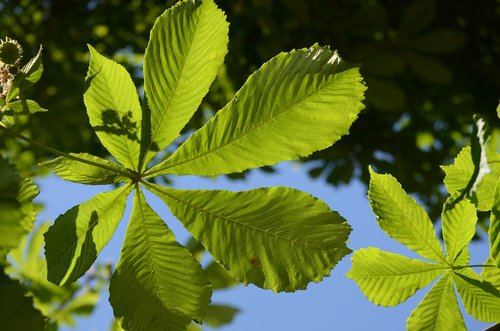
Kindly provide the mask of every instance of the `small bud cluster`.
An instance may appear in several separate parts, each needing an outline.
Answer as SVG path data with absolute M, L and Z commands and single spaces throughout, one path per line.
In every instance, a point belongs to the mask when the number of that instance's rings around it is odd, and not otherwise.
M 0 38 L 0 84 L 1 88 L 0 93 L 0 97 L 5 97 L 10 87 L 15 74 L 19 69 L 21 62 L 23 54 L 23 50 L 20 44 L 16 40 L 6 37 L 4 40 Z

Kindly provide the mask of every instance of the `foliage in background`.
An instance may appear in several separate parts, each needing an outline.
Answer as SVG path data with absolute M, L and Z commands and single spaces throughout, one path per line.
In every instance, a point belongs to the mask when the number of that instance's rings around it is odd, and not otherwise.
M 368 184 L 367 166 L 372 164 L 395 175 L 409 192 L 415 193 L 430 209 L 432 219 L 438 219 L 445 196 L 440 188 L 442 184 L 437 165 L 449 163 L 469 137 L 469 122 L 474 112 L 479 112 L 491 123 L 495 123 L 490 110 L 496 106 L 500 84 L 500 65 L 495 59 L 500 57 L 500 42 L 496 27 L 500 13 L 498 1 L 492 0 L 481 1 L 481 5 L 462 1 L 417 0 L 404 2 L 389 0 L 315 0 L 237 0 L 218 2 L 231 23 L 229 52 L 223 69 L 202 105 L 203 111 L 196 114 L 184 130 L 198 129 L 206 120 L 206 113 L 214 112 L 231 99 L 235 91 L 255 69 L 283 49 L 301 48 L 316 43 L 334 45 L 351 61 L 363 63 L 361 70 L 370 89 L 367 93 L 367 108 L 353 126 L 350 135 L 331 148 L 315 153 L 306 159 L 317 160 L 317 167 L 311 171 L 311 176 L 320 176 L 333 184 L 347 183 L 353 178 L 360 178 Z M 107 154 L 93 134 L 84 114 L 79 111 L 83 106 L 81 96 L 85 88 L 81 78 L 85 74 L 88 58 L 85 42 L 94 45 L 98 51 L 108 54 L 129 68 L 138 87 L 142 82 L 141 62 L 152 22 L 163 11 L 165 0 L 116 1 L 8 0 L 0 2 L 0 33 L 22 41 L 28 54 L 42 43 L 46 49 L 44 84 L 36 88 L 33 99 L 52 111 L 32 117 L 24 126 L 32 137 L 58 149 L 85 152 L 100 156 Z M 17 151 L 16 163 L 31 169 L 40 155 L 50 156 L 4 137 L 0 142 L 4 150 Z
M 446 253 L 442 249 L 429 216 L 402 188 L 395 178 L 390 175 L 379 175 L 372 170 L 368 198 L 379 225 L 390 237 L 404 245 L 429 261 L 423 261 L 383 251 L 377 248 L 364 248 L 354 252 L 352 259 L 352 268 L 346 276 L 356 281 L 362 292 L 376 305 L 393 306 L 405 301 L 418 290 L 427 286 L 437 278 L 439 279 L 420 303 L 407 320 L 407 330 L 466 330 L 455 293 L 455 288 L 461 298 L 466 311 L 479 321 L 500 323 L 500 224 L 500 170 L 498 166 L 498 154 L 487 147 L 488 131 L 484 120 L 476 115 L 471 148 L 465 147 L 455 160 L 455 164 L 444 167 L 446 174 L 445 183 L 451 194 L 443 207 L 442 218 L 442 229 Z M 470 264 L 470 256 L 468 246 L 476 231 L 477 209 L 491 211 L 489 232 L 490 252 L 489 258 L 482 264 Z M 478 275 L 472 268 L 482 267 L 482 271 Z

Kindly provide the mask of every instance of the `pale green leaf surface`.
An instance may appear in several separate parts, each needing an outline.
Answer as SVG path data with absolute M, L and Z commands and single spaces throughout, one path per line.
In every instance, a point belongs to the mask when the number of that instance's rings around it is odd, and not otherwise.
M 366 89 L 358 68 L 343 62 L 336 52 L 324 47 L 314 46 L 309 49 L 295 50 L 289 53 L 282 53 L 272 59 L 251 75 L 242 88 L 236 93 L 235 97 L 204 126 L 196 132 L 169 158 L 149 171 L 148 175 L 169 173 L 176 174 L 216 175 L 240 172 L 250 168 L 272 165 L 284 160 L 290 160 L 306 156 L 315 151 L 327 148 L 347 133 L 350 127 L 363 107 L 363 93 Z
M 176 190 L 151 184 L 147 186 L 164 201 L 173 213 L 190 232 L 233 277 L 245 284 L 252 283 L 263 288 L 288 292 L 306 288 L 307 284 L 312 281 L 319 281 L 329 274 L 334 265 L 344 256 L 350 252 L 345 243 L 351 230 L 343 218 L 333 211 L 322 201 L 306 193 L 285 187 L 263 188 L 240 192 L 196 190 Z
M 482 281 L 479 275 L 478 275 L 471 269 L 468 268 L 455 271 L 454 280 L 455 284 L 460 295 L 466 311 L 475 318 L 481 321 L 488 322 L 500 322 L 500 293 L 499 289 L 494 287 L 491 283 Z
M 128 178 L 119 174 L 125 171 L 123 167 L 115 163 L 89 154 L 83 153 L 76 154 L 70 153 L 70 155 L 87 161 L 90 163 L 84 163 L 80 161 L 64 157 L 60 157 L 50 161 L 42 163 L 39 165 L 49 168 L 64 180 L 85 184 L 110 184 L 124 182 L 129 180 Z
M 445 186 L 450 193 L 465 190 L 474 174 L 475 168 L 473 161 L 470 146 L 465 146 L 455 159 L 454 164 L 440 167 L 445 171 L 446 175 L 444 181 Z M 485 174 L 481 181 L 477 186 L 477 190 L 470 196 L 471 201 L 475 204 L 479 210 L 486 211 L 491 210 L 493 201 L 493 196 L 498 178 L 500 177 L 500 155 L 490 150 L 486 150 L 486 155 L 491 173 Z
M 68 284 L 78 279 L 87 271 L 112 236 L 123 215 L 127 196 L 131 190 L 131 186 L 127 185 L 112 191 L 101 193 L 87 201 L 70 209 L 66 213 L 59 216 L 45 234 L 45 254 L 47 262 L 48 279 L 55 284 Z
M 144 163 L 147 164 L 157 151 L 161 150 L 179 136 L 181 130 L 186 124 L 197 109 L 217 74 L 227 52 L 228 36 L 228 24 L 225 19 L 224 13 L 210 0 L 186 0 L 164 12 L 157 20 L 151 32 L 150 40 L 145 54 L 144 67 L 145 92 L 148 98 L 148 103 L 151 109 L 151 143 L 148 148 Z
M 493 261 L 491 257 L 490 256 L 484 264 L 488 266 L 489 267 L 483 267 L 483 269 L 480 276 L 484 279 L 483 280 L 491 284 L 500 291 L 500 268 L 498 267 L 492 267 L 490 266 L 494 265 Z
M 39 105 L 36 101 L 22 99 L 24 100 L 20 100 L 8 103 L 5 107 L 4 110 L 10 110 L 19 115 L 26 115 L 33 114 L 39 112 L 46 112 L 47 110 Z
M 354 252 L 352 259 L 352 269 L 347 273 L 347 277 L 355 281 L 365 296 L 371 301 L 377 305 L 388 306 L 394 306 L 406 300 L 418 290 L 428 285 L 445 271 L 445 266 L 438 264 L 412 259 L 406 257 L 401 255 L 382 251 L 377 248 L 363 248 Z
M 492 260 L 495 265 L 500 266 L 500 180 L 498 180 L 495 188 L 492 209 L 490 216 L 489 238 L 490 248 L 490 253 Z
M 15 98 L 31 87 L 41 78 L 43 71 L 43 66 L 41 57 L 42 49 L 41 45 L 36 55 L 16 74 L 8 91 L 5 100 L 8 103 Z
M 200 321 L 204 312 L 210 301 L 211 292 L 210 286 L 200 265 L 186 248 L 177 243 L 174 235 L 154 211 L 149 207 L 141 191 L 137 191 L 135 196 L 133 209 L 124 244 L 122 248 L 120 260 L 111 281 L 110 290 L 110 302 L 113 307 L 115 316 L 120 320 L 123 328 L 130 331 L 141 330 L 149 331 L 164 330 L 184 330 L 192 319 Z
M 426 295 L 416 308 L 412 312 L 407 321 L 407 331 L 446 331 L 450 330 L 459 331 L 465 331 L 466 329 L 462 315 L 460 311 L 455 293 L 453 287 L 453 278 L 450 273 L 446 273 L 432 288 Z
M 90 55 L 90 63 L 86 78 L 87 88 L 84 94 L 84 100 L 90 122 L 101 142 L 114 157 L 124 166 L 137 171 L 140 153 L 141 124 L 142 110 L 136 89 L 129 74 L 123 66 L 99 54 L 93 47 L 89 45 Z
M 467 199 L 462 199 L 455 203 L 448 201 L 444 206 L 442 215 L 443 233 L 444 241 L 449 261 L 453 263 L 457 258 L 463 249 L 466 248 L 474 235 L 476 231 L 477 216 L 475 206 Z
M 371 178 L 369 188 L 368 197 L 373 211 L 376 216 L 379 226 L 392 238 L 424 257 L 430 260 L 442 263 L 446 260 L 441 246 L 435 234 L 434 228 L 428 215 L 422 207 L 411 197 L 406 193 L 394 177 L 388 174 L 378 174 L 370 169 Z

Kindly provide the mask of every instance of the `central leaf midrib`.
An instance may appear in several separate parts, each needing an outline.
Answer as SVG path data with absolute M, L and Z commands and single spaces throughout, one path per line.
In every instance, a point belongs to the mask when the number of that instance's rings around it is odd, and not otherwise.
M 405 276 L 419 275 L 423 276 L 427 273 L 430 273 L 439 270 L 446 270 L 451 268 L 442 264 L 438 264 L 434 267 L 423 271 L 408 271 L 403 273 L 393 274 L 364 274 L 360 272 L 360 274 L 362 274 L 365 279 L 380 278 L 393 278 Z
M 268 125 L 275 120 L 280 116 L 290 111 L 301 103 L 306 101 L 322 91 L 335 83 L 336 79 L 334 78 L 331 82 L 327 83 L 321 88 L 318 89 L 312 93 L 304 96 L 301 99 L 294 102 L 290 102 L 289 104 L 284 106 L 282 110 L 278 112 L 274 112 L 275 116 L 270 116 L 265 122 L 263 121 L 257 123 L 248 130 L 244 132 L 240 135 L 230 140 L 215 148 L 203 153 L 198 154 L 193 157 L 171 164 L 161 169 L 148 173 L 148 175 L 152 175 L 160 171 L 176 167 L 183 164 L 202 158 L 210 154 L 214 153 L 239 140 L 263 126 Z M 233 100 L 234 100 L 239 96 L 237 95 Z M 227 107 L 233 103 L 232 101 Z M 333 76 L 334 76 L 338 73 L 334 73 Z M 216 117 L 211 121 L 214 121 L 217 116 Z M 174 153 L 172 157 L 176 154 Z
M 181 200 L 162 190 L 155 186 L 153 186 L 148 183 L 148 186 L 166 195 L 170 198 L 193 209 L 210 216 L 215 217 L 231 224 L 236 225 L 240 225 L 248 228 L 257 232 L 263 233 L 265 237 L 273 236 L 278 239 L 290 242 L 294 245 L 298 243 L 305 248 L 313 248 L 320 251 L 326 251 L 329 249 L 336 249 L 341 247 L 341 245 L 336 245 L 332 247 L 324 247 L 312 245 L 308 242 L 303 242 L 299 241 L 272 233 L 256 227 L 254 227 L 247 223 L 243 223 L 236 221 L 234 221 L 229 218 L 225 216 L 219 216 L 214 213 L 193 205 L 185 201 Z

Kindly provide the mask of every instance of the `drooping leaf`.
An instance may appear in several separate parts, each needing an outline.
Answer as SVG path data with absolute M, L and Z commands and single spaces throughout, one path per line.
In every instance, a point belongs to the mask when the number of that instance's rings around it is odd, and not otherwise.
M 500 267 L 500 178 L 495 187 L 492 209 L 490 216 L 489 237 L 490 249 L 490 253 L 492 260 L 494 264 Z
M 8 91 L 5 100 L 8 103 L 15 98 L 31 87 L 41 78 L 43 71 L 43 66 L 41 57 L 42 49 L 41 45 L 36 55 L 16 74 Z
M 377 305 L 388 306 L 393 306 L 403 302 L 411 296 L 419 289 L 425 287 L 444 272 L 446 267 L 440 264 L 430 263 L 405 257 L 401 255 L 382 251 L 377 248 L 364 248 L 354 252 L 352 259 L 352 269 L 347 273 L 347 277 L 355 281 L 365 296 L 371 301 Z
M 214 327 L 218 327 L 230 323 L 234 318 L 234 317 L 239 311 L 238 309 L 230 306 L 224 305 L 217 305 L 213 304 L 208 306 L 207 312 L 204 321 L 207 325 Z
M 56 284 L 68 284 L 76 280 L 84 274 L 90 267 L 113 234 L 124 213 L 126 198 L 132 189 L 131 185 L 126 185 L 118 189 L 99 194 L 87 201 L 70 209 L 64 214 L 60 215 L 45 234 L 45 255 L 47 260 L 48 280 Z
M 446 331 L 450 330 L 459 331 L 465 331 L 466 329 L 462 315 L 460 311 L 455 293 L 453 289 L 453 278 L 451 273 L 446 273 L 432 288 L 426 295 L 416 308 L 412 312 L 407 321 L 407 330 L 410 331 L 416 330 L 421 331 Z
M 173 213 L 191 233 L 232 276 L 245 284 L 252 283 L 260 287 L 277 291 L 293 291 L 305 288 L 310 281 L 319 281 L 330 273 L 333 266 L 350 251 L 345 245 L 350 229 L 345 220 L 320 200 L 303 192 L 288 188 L 280 187 L 255 189 L 241 192 L 194 190 L 176 190 L 151 184 L 147 186 L 164 201 Z
M 36 101 L 23 99 L 23 100 L 14 101 L 7 104 L 4 109 L 5 111 L 9 110 L 15 113 L 22 115 L 26 115 L 33 114 L 39 112 L 45 112 L 48 110 L 46 109 L 41 107 Z
M 110 290 L 110 302 L 113 307 L 115 316 L 120 319 L 122 327 L 127 330 L 136 331 L 184 330 L 187 324 L 193 319 L 201 321 L 204 312 L 210 301 L 211 292 L 210 287 L 201 267 L 188 250 L 176 242 L 174 235 L 154 211 L 150 208 L 140 190 L 136 190 L 134 205 L 124 244 L 122 248 L 120 260 L 111 281 Z
M 500 322 L 500 289 L 494 287 L 491 283 L 480 280 L 482 279 L 471 269 L 468 268 L 455 271 L 454 282 L 461 297 L 466 311 L 475 318 L 481 321 L 488 322 Z
M 444 206 L 442 215 L 443 233 L 444 240 L 449 262 L 454 263 L 454 262 L 460 254 L 463 249 L 466 248 L 474 235 L 476 231 L 477 214 L 475 206 L 467 199 L 463 199 L 456 203 L 448 201 Z
M 147 175 L 171 173 L 176 174 L 217 175 L 238 172 L 251 168 L 275 164 L 283 160 L 297 159 L 330 146 L 342 136 L 348 133 L 349 128 L 363 107 L 362 101 L 365 89 L 359 69 L 342 61 L 336 52 L 324 47 L 314 46 L 309 49 L 303 49 L 281 54 L 273 58 L 253 74 L 236 94 L 234 98 L 203 127 L 195 133 L 171 156 L 167 160 L 148 171 Z
M 100 55 L 93 47 L 89 45 L 91 59 L 86 79 L 87 88 L 84 94 L 84 100 L 90 122 L 101 142 L 116 159 L 124 166 L 133 170 L 137 170 L 138 166 L 140 151 L 142 109 L 138 97 L 136 89 L 128 72 L 119 64 Z
M 180 132 L 197 109 L 202 99 L 208 91 L 209 87 L 215 78 L 227 52 L 228 36 L 228 24 L 225 19 L 224 13 L 210 0 L 185 0 L 164 12 L 157 20 L 151 32 L 150 40 L 145 54 L 144 67 L 145 91 L 148 97 L 148 103 L 151 109 L 151 143 L 148 147 L 148 153 L 145 157 L 144 165 L 160 150 L 164 149 L 171 142 L 179 136 Z
M 60 177 L 65 180 L 85 184 L 111 184 L 129 181 L 123 174 L 126 170 L 121 166 L 115 163 L 89 154 L 83 153 L 76 154 L 71 153 L 68 155 L 77 157 L 79 160 L 62 157 L 46 162 L 39 164 L 42 166 L 48 167 Z M 89 162 L 83 164 L 82 160 Z
M 441 166 L 446 175 L 444 181 L 445 186 L 450 193 L 467 191 L 466 187 L 472 187 L 470 183 L 475 183 L 474 175 L 477 171 L 473 161 L 470 147 L 466 146 L 460 152 L 455 159 L 454 164 L 446 166 Z M 476 205 L 479 210 L 484 211 L 492 210 L 493 196 L 498 178 L 500 177 L 500 155 L 490 150 L 486 150 L 486 155 L 491 173 L 487 173 L 478 184 L 476 190 L 470 194 L 471 201 Z
M 394 177 L 387 174 L 383 175 L 375 173 L 371 168 L 370 171 L 371 178 L 369 188 L 368 197 L 373 211 L 377 217 L 377 221 L 380 227 L 391 237 L 427 259 L 442 263 L 446 260 L 440 244 L 435 234 L 433 225 L 424 209 L 411 197 L 406 193 Z
M 27 296 L 26 295 L 24 290 L 18 281 L 10 279 L 4 272 L 2 268 L 0 268 L 0 291 L 1 295 L 0 304 L 0 325 L 2 331 L 17 331 L 21 330 L 40 331 L 46 330 L 45 325 L 45 317 L 38 310 L 33 307 L 33 299 Z
M 31 202 L 38 193 L 38 189 L 30 180 L 21 178 L 12 166 L 0 155 L 0 249 L 8 250 L 18 246 L 22 238 L 32 229 L 35 216 L 34 206 Z

